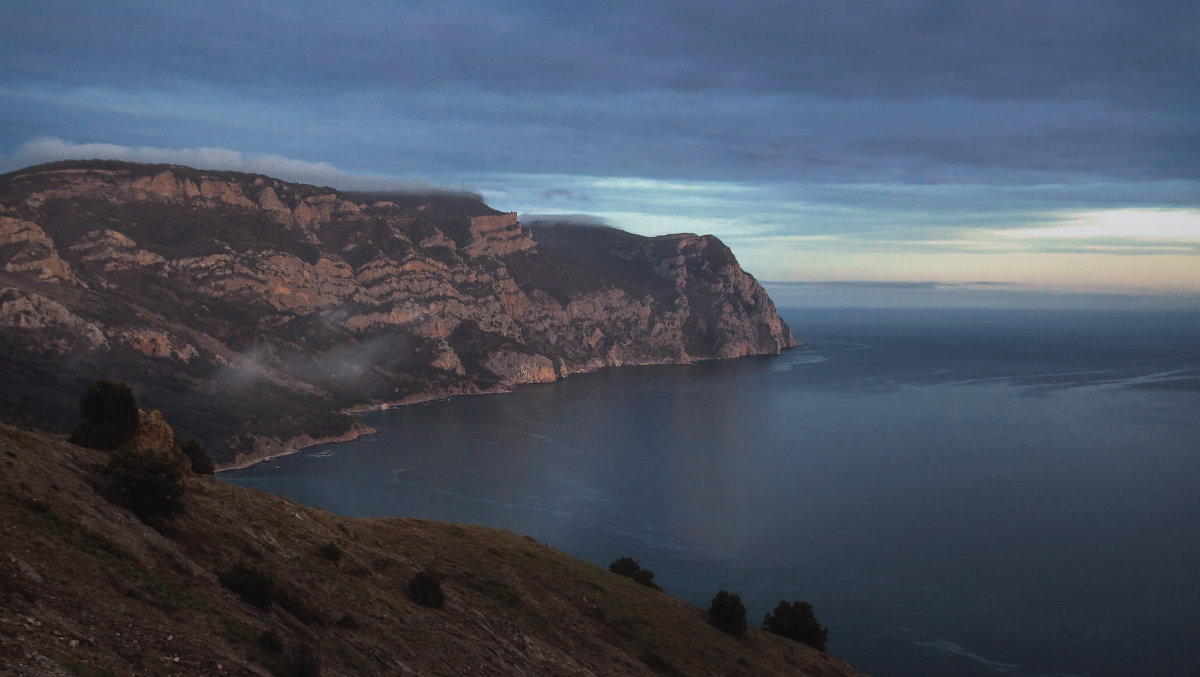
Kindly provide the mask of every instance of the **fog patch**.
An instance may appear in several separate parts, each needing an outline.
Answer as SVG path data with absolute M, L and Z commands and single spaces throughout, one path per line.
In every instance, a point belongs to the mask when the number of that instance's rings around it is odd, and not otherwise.
M 603 218 L 586 214 L 575 213 L 565 214 L 535 213 L 531 214 L 520 214 L 519 219 L 524 225 L 541 227 L 562 226 L 606 228 L 622 230 L 607 220 Z
M 412 349 L 409 341 L 393 336 L 379 336 L 362 342 L 340 343 L 322 353 L 309 354 L 310 360 L 289 360 L 283 365 L 289 374 L 310 383 L 325 383 L 342 387 L 353 386 L 374 370 L 389 353 L 408 353 Z
M 548 200 L 552 200 L 558 198 L 575 201 L 586 202 L 590 202 L 590 197 L 586 194 L 562 188 L 552 188 L 542 192 L 542 196 Z
M 346 172 L 327 162 L 313 162 L 272 154 L 247 154 L 231 149 L 218 147 L 168 148 L 149 146 L 131 146 L 107 143 L 78 143 L 54 137 L 44 137 L 22 144 L 4 164 L 17 168 L 61 160 L 112 160 L 156 164 L 174 164 L 215 171 L 236 171 L 260 174 L 285 180 L 349 190 L 398 192 L 407 194 L 437 192 L 458 193 L 423 181 L 410 181 L 384 175 L 361 174 Z
M 405 361 L 411 356 L 412 345 L 410 339 L 394 336 L 379 336 L 361 342 L 340 343 L 322 352 L 306 350 L 295 345 L 289 349 L 275 345 L 260 345 L 237 355 L 219 368 L 206 385 L 206 389 L 214 392 L 240 394 L 252 389 L 264 381 L 298 391 L 320 394 L 331 389 L 354 388 L 363 383 L 391 353 Z
M 209 388 L 218 392 L 241 391 L 251 387 L 265 379 L 269 379 L 271 375 L 268 364 L 269 360 L 267 348 L 261 346 L 257 346 L 245 352 L 235 354 L 232 358 L 220 367 L 212 377 L 209 384 Z

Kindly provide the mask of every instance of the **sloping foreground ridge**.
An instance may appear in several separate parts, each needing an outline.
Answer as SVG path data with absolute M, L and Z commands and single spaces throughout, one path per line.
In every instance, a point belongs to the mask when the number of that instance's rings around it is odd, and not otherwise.
M 103 498 L 99 471 L 109 454 L 68 444 L 61 437 L 0 426 L 0 675 L 401 675 L 466 674 L 511 675 L 603 675 L 676 674 L 853 676 L 847 664 L 809 647 L 753 628 L 740 638 L 728 636 L 708 624 L 702 610 L 522 536 L 494 529 L 420 520 L 343 518 L 278 497 L 215 481 L 211 476 L 184 475 L 183 514 L 154 530 Z M 404 589 L 424 569 L 439 573 L 445 605 L 429 609 L 410 600 Z M 174 437 L 160 417 L 150 414 L 135 444 L 154 453 L 171 453 Z M 241 582 L 257 582 L 250 604 L 221 581 L 235 571 L 242 571 Z
M 128 382 L 144 404 L 163 411 L 185 436 L 199 438 L 220 466 L 242 465 L 319 440 L 350 439 L 364 431 L 355 419 L 338 412 L 453 395 L 495 392 L 610 366 L 677 363 L 775 353 L 796 343 L 763 288 L 739 266 L 729 249 L 713 236 L 680 235 L 646 238 L 603 227 L 560 224 L 528 227 L 465 193 L 365 194 L 284 182 L 264 176 L 172 166 L 92 161 L 43 165 L 0 176 L 0 370 L 0 418 L 50 430 L 76 417 L 78 394 L 99 377 Z

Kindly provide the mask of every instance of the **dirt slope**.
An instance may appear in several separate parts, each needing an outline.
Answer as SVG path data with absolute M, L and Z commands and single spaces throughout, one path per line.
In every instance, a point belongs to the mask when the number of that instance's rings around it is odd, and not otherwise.
M 108 454 L 76 447 L 57 437 L 0 425 L 0 675 L 393 675 L 398 674 L 589 675 L 635 674 L 730 675 L 855 675 L 847 664 L 797 643 L 752 629 L 742 638 L 727 637 L 707 624 L 701 610 L 522 536 L 487 528 L 417 520 L 343 518 L 270 495 L 220 483 L 211 477 L 186 476 L 185 514 L 156 531 L 100 496 L 98 471 Z M 251 606 L 221 585 L 216 576 L 239 563 L 269 574 L 275 583 L 274 603 L 264 610 Z M 441 610 L 417 606 L 403 592 L 416 571 L 433 568 L 442 575 L 446 601 Z M 342 553 L 336 562 L 321 549 L 331 543 Z M 319 673 L 303 672 L 319 662 Z

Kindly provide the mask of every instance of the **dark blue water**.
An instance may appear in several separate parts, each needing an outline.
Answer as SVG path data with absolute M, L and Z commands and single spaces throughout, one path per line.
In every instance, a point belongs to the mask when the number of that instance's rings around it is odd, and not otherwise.
M 829 650 L 873 675 L 1189 675 L 1200 662 L 1200 328 L 1200 314 L 979 311 L 811 311 L 784 312 L 804 347 L 775 358 L 605 371 L 503 395 L 458 399 L 367 415 L 383 434 L 347 444 L 317 448 L 221 478 L 349 515 L 417 516 L 492 525 L 520 532 L 602 565 L 627 554 L 639 560 L 669 592 L 705 608 L 719 587 L 741 593 L 753 624 L 782 599 L 807 599 L 830 632 Z

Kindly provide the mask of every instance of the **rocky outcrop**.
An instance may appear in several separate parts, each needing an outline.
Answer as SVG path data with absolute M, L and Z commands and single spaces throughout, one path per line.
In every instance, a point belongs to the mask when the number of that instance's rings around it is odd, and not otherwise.
M 517 214 L 513 212 L 504 214 L 476 216 L 470 218 L 470 226 L 471 242 L 462 250 L 470 256 L 502 256 L 532 249 L 536 246 L 528 230 L 521 227 L 517 220 Z
M 158 454 L 168 456 L 189 468 L 190 463 L 178 445 L 172 428 L 165 420 L 161 412 L 139 410 L 139 421 L 137 429 L 128 447 L 136 452 Z
M 69 266 L 59 256 L 52 239 L 35 222 L 0 215 L 0 252 L 6 252 L 3 263 L 4 273 L 31 274 L 42 280 L 77 282 Z
M 11 376 L 0 389 L 0 410 L 10 421 L 36 408 L 41 426 L 69 427 L 80 388 L 92 377 L 118 378 L 209 448 L 219 463 L 243 462 L 285 448 L 292 440 L 342 437 L 352 432 L 351 420 L 331 412 L 462 393 L 491 392 L 609 366 L 673 363 L 777 353 L 795 342 L 761 285 L 741 269 L 730 250 L 713 236 L 678 235 L 644 239 L 615 229 L 562 224 L 521 224 L 514 213 L 499 213 L 469 194 L 353 194 L 246 174 L 110 162 L 72 162 L 41 166 L 0 176 L 0 360 Z
M 0 328 L 6 328 L 17 334 L 39 343 L 43 348 L 62 353 L 79 347 L 88 348 L 99 348 L 107 345 L 107 339 L 103 330 L 96 324 L 83 319 L 73 313 L 63 305 L 37 294 L 11 287 L 0 289 Z
M 552 360 L 542 355 L 528 354 L 510 350 L 500 350 L 488 354 L 482 365 L 500 380 L 502 385 L 509 386 L 527 383 L 543 383 L 557 380 L 559 375 Z

